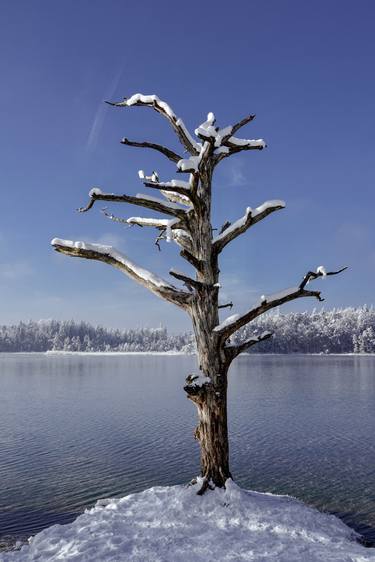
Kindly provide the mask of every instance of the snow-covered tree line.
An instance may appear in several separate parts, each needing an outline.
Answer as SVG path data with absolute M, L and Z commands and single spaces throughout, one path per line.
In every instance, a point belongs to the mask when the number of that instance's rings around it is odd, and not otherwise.
M 359 308 L 351 308 L 339 309 L 264 315 L 253 322 L 251 328 L 246 327 L 235 337 L 234 344 L 253 336 L 268 331 L 275 333 L 273 337 L 249 350 L 264 353 L 375 353 L 375 308 L 364 306 Z M 184 333 L 176 335 L 168 333 L 166 328 L 152 329 L 148 328 L 123 330 L 106 328 L 99 326 L 95 327 L 85 322 L 48 320 L 48 321 L 30 321 L 8 326 L 4 325 L 0 327 L 0 352 L 43 352 L 49 350 L 78 351 L 179 351 L 194 352 L 194 347 L 192 334 Z

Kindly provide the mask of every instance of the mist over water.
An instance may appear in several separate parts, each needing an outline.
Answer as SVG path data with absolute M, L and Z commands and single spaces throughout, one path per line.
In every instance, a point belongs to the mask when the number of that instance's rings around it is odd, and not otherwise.
M 156 485 L 169 485 L 187 482 L 199 472 L 199 449 L 193 438 L 196 417 L 194 405 L 187 400 L 182 388 L 186 375 L 197 370 L 194 356 L 87 355 L 0 354 L 0 537 L 25 538 L 52 524 L 69 522 L 100 498 L 125 495 Z M 296 496 L 309 504 L 336 514 L 370 540 L 375 541 L 375 356 L 271 356 L 251 355 L 237 359 L 230 372 L 229 397 L 229 423 L 232 473 L 239 484 L 246 488 Z

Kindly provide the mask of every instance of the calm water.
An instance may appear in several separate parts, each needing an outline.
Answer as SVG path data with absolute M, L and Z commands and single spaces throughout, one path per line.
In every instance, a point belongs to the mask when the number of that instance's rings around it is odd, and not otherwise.
M 195 421 L 195 410 L 182 390 L 185 375 L 195 370 L 195 357 L 175 356 L 49 356 L 40 354 L 0 354 L 0 537 L 24 538 L 54 523 L 67 523 L 100 498 L 131 493 L 151 486 L 184 483 L 198 473 L 198 448 L 192 437 Z M 375 357 L 283 356 L 245 356 L 238 359 L 231 371 L 229 408 L 232 472 L 238 483 L 252 489 L 292 495 L 320 508 L 336 514 L 371 540 L 375 540 Z

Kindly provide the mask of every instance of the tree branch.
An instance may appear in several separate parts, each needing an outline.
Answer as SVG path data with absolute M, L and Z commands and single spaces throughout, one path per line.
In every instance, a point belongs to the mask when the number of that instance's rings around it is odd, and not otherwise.
M 181 195 L 182 197 L 175 201 L 179 202 L 182 200 L 181 204 L 186 205 L 194 205 L 195 199 L 193 192 L 192 192 L 188 183 L 180 181 L 173 180 L 170 182 L 159 182 L 145 181 L 144 184 L 145 186 L 150 188 L 159 190 L 163 192 L 170 192 L 171 194 L 175 193 Z M 187 186 L 183 186 L 183 184 L 187 184 Z
M 145 141 L 146 142 L 141 142 L 131 141 L 127 138 L 123 138 L 120 142 L 127 146 L 143 148 L 147 148 L 155 150 L 163 154 L 170 160 L 176 164 L 182 157 L 173 151 L 161 145 Z
M 178 118 L 168 104 L 160 99 L 155 95 L 150 95 L 136 94 L 128 98 L 124 98 L 124 100 L 120 102 L 111 102 L 107 101 L 108 104 L 117 107 L 124 107 L 139 106 L 150 107 L 166 118 L 169 122 L 176 133 L 182 145 L 187 149 L 189 153 L 194 155 L 199 154 L 200 149 L 200 145 L 193 139 L 182 120 Z
M 347 266 L 336 271 L 330 272 L 326 272 L 324 266 L 319 266 L 316 272 L 309 271 L 305 276 L 299 287 L 302 289 L 308 284 L 310 280 L 313 280 L 317 278 L 322 277 L 333 275 L 336 275 L 342 272 L 347 269 Z
M 178 241 L 177 243 L 181 246 L 181 232 L 186 232 L 186 236 L 190 235 L 181 228 L 180 220 L 172 219 L 162 219 L 138 217 L 130 217 L 126 219 L 121 217 L 118 217 L 111 213 L 108 213 L 106 209 L 102 209 L 101 212 L 109 219 L 129 227 L 133 226 L 146 227 L 153 227 L 162 232 L 157 237 L 155 243 L 159 250 L 161 250 L 159 241 L 163 239 Z M 167 233 L 170 228 L 169 234 Z
M 250 122 L 255 119 L 255 115 L 249 115 L 244 118 L 232 126 L 225 127 L 225 128 L 218 131 L 218 134 L 220 138 L 220 143 L 217 142 L 216 145 L 220 144 L 220 146 L 225 146 L 228 140 L 241 128 Z
M 254 120 L 256 116 L 254 114 L 250 114 L 239 121 L 232 126 L 232 130 L 231 135 L 233 135 L 241 128 L 250 122 Z
M 260 342 L 268 339 L 272 337 L 272 333 L 267 331 L 263 333 L 259 336 L 254 336 L 238 344 L 229 344 L 225 345 L 224 351 L 227 358 L 231 361 L 241 353 L 245 351 L 254 345 Z
M 96 201 L 119 202 L 132 204 L 150 209 L 162 213 L 184 219 L 186 215 L 185 211 L 174 204 L 155 199 L 150 197 L 139 195 L 135 196 L 108 194 L 100 192 L 94 189 L 90 191 L 90 199 L 88 204 L 84 207 L 77 209 L 80 212 L 86 212 L 91 209 Z
M 249 206 L 247 209 L 245 215 L 232 224 L 231 224 L 226 228 L 217 236 L 213 240 L 212 245 L 213 251 L 217 254 L 221 252 L 226 245 L 241 234 L 247 231 L 252 226 L 266 217 L 270 214 L 285 207 L 284 201 L 278 200 L 273 200 L 271 201 L 267 201 L 260 206 L 253 210 Z
M 228 308 L 232 309 L 233 307 L 233 302 L 231 302 L 224 304 L 220 304 L 218 305 L 218 309 Z
M 313 279 L 325 275 L 317 273 L 309 276 L 312 272 L 308 272 L 299 286 L 291 288 L 269 296 L 262 296 L 260 304 L 252 308 L 242 316 L 237 314 L 230 317 L 225 320 L 219 325 L 214 328 L 214 332 L 224 341 L 235 332 L 259 316 L 272 309 L 293 300 L 304 297 L 315 297 L 320 301 L 324 301 L 320 291 L 309 291 L 304 288 L 307 282 L 305 282 L 306 277 Z M 331 275 L 337 274 L 346 269 L 346 267 L 335 272 L 325 273 Z
M 186 308 L 190 301 L 190 294 L 173 286 L 166 281 L 147 270 L 137 265 L 131 261 L 125 256 L 110 246 L 104 246 L 97 244 L 89 244 L 84 242 L 64 240 L 54 238 L 51 243 L 55 250 L 70 256 L 100 261 L 109 264 L 118 269 L 137 282 L 158 296 L 182 308 Z
M 245 150 L 262 150 L 267 147 L 266 142 L 262 139 L 241 139 L 231 136 L 225 140 L 217 150 L 216 155 L 215 165 L 225 158 L 232 155 Z
M 186 249 L 185 249 L 180 252 L 180 256 L 186 260 L 198 271 L 202 273 L 204 268 L 204 266 L 203 262 L 194 256 L 191 252 Z
M 175 278 L 183 282 L 188 286 L 198 290 L 202 289 L 204 286 L 204 284 L 196 280 L 195 280 L 188 276 L 179 272 L 175 271 L 173 269 L 169 271 L 169 274 Z

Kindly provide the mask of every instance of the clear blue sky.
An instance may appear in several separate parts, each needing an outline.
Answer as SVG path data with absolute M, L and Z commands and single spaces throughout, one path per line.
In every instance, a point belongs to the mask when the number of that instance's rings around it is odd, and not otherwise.
M 137 169 L 157 170 L 164 180 L 175 177 L 173 165 L 160 155 L 120 145 L 123 135 L 135 140 L 155 140 L 177 149 L 176 137 L 161 117 L 147 109 L 118 110 L 102 104 L 105 98 L 119 99 L 137 92 L 156 94 L 167 100 L 192 130 L 204 120 L 208 111 L 214 111 L 220 125 L 228 125 L 250 112 L 258 118 L 243 131 L 247 138 L 266 138 L 268 150 L 251 152 L 228 159 L 216 173 L 214 225 L 240 217 L 246 208 L 277 197 L 286 200 L 287 208 L 256 226 L 222 252 L 223 295 L 234 300 L 238 313 L 253 303 L 260 295 L 295 285 L 307 270 L 322 264 L 331 269 L 349 264 L 349 272 L 320 282 L 328 307 L 373 304 L 375 263 L 374 224 L 375 72 L 374 2 L 338 0 L 307 2 L 298 0 L 177 2 L 78 1 L 36 1 L 3 2 L 0 40 L 1 182 L 0 262 L 1 323 L 44 318 L 76 318 L 115 327 L 168 324 L 176 331 L 189 326 L 186 316 L 108 266 L 55 254 L 48 244 L 53 236 L 111 243 L 145 266 L 167 277 L 171 264 L 182 269 L 175 244 L 164 244 L 160 254 L 153 244 L 155 230 L 122 227 L 107 220 L 100 212 L 100 205 L 82 216 L 74 210 L 87 202 L 89 188 L 99 185 L 104 191 L 134 194 L 144 190 L 137 177 Z M 110 209 L 125 217 L 139 214 L 139 209 L 122 205 Z M 307 300 L 290 305 L 289 309 L 311 309 L 319 303 Z

